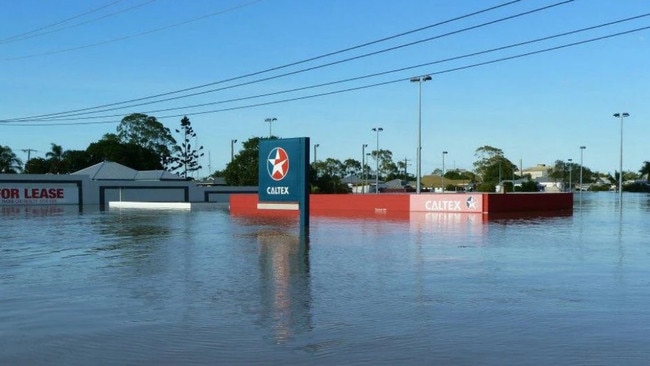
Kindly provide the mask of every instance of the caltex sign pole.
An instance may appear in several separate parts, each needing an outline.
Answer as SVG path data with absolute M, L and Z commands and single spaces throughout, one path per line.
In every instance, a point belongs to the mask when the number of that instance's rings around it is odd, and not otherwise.
M 309 200 L 310 186 L 308 177 L 310 156 L 310 141 L 308 137 L 279 139 L 269 139 L 261 140 L 259 144 L 259 187 L 258 192 L 259 202 L 287 203 L 298 203 L 301 230 L 308 231 L 309 223 Z

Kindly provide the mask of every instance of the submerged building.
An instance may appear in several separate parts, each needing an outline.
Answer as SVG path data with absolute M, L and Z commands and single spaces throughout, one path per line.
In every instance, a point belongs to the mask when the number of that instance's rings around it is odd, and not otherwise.
M 93 206 L 104 210 L 110 201 L 168 202 L 219 203 L 227 203 L 231 194 L 257 192 L 257 187 L 205 186 L 163 170 L 147 171 L 138 171 L 114 162 L 105 161 L 70 174 L 57 175 L 47 174 L 0 174 L 0 206 L 37 205 L 78 205 L 81 210 L 85 206 Z

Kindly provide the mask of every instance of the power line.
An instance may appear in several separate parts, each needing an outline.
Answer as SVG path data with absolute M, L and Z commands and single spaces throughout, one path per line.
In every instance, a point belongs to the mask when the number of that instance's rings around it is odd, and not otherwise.
M 650 29 L 650 25 L 625 31 L 580 41 L 565 44 L 534 51 L 523 53 L 516 55 L 503 57 L 491 60 L 448 69 L 434 72 L 427 72 L 428 75 L 440 75 L 492 64 L 530 56 L 558 50 L 603 40 L 629 34 L 640 31 Z M 297 101 L 338 94 L 404 82 L 411 78 L 400 78 L 398 79 L 333 91 L 316 94 L 260 103 L 214 110 L 163 116 L 157 118 L 173 118 L 185 116 L 192 116 L 238 110 Z M 21 124 L 8 124 L 7 126 L 47 126 L 80 125 L 103 124 L 115 123 L 115 121 L 99 121 L 97 122 L 81 122 L 59 123 Z
M 16 120 L 55 116 L 87 111 L 147 100 L 181 93 L 206 87 L 238 80 L 294 66 L 358 49 L 397 38 L 456 21 L 487 12 L 519 2 L 520 0 L 514 0 L 502 4 L 470 13 L 450 19 L 386 37 L 336 51 L 267 69 L 230 78 L 191 87 L 145 97 L 91 107 L 61 112 L 18 118 Z M 563 3 L 571 2 L 575 0 L 568 0 Z M 133 106 L 126 106 L 122 108 L 128 108 Z M 240 85 L 246 85 L 251 83 L 245 83 Z M 269 79 L 262 79 L 263 82 Z
M 95 43 L 54 51 L 45 52 L 7 58 L 3 59 L 3 61 L 14 61 L 43 56 L 65 53 L 98 46 L 122 41 L 162 31 L 181 26 L 207 18 L 222 14 L 248 6 L 264 0 L 253 0 L 246 3 L 231 7 L 220 11 L 197 17 L 181 22 L 157 28 L 142 32 Z
M 2 39 L 0 39 L 0 44 L 5 43 L 13 42 L 14 40 L 21 39 L 32 34 L 37 33 L 46 29 L 52 28 L 70 21 L 104 9 L 112 6 L 125 0 L 117 0 L 107 4 L 73 16 L 51 24 L 47 25 L 22 33 Z
M 561 33 L 489 49 L 424 63 L 404 67 L 366 75 L 296 88 L 244 97 L 191 105 L 147 111 L 142 112 L 147 114 L 192 108 L 203 107 L 213 105 L 229 103 L 289 93 L 349 82 L 395 73 L 462 59 L 486 54 L 540 42 L 597 29 L 630 21 L 650 16 L 650 13 L 644 14 L 605 23 Z M 122 114 L 80 117 L 71 118 L 65 117 L 32 119 L 28 121 L 61 121 L 84 120 L 115 117 L 121 117 Z M 4 123 L 15 122 L 19 123 L 22 121 L 6 121 L 0 120 L 0 123 Z
M 157 0 L 149 0 L 143 3 L 137 4 L 128 8 L 122 9 L 99 17 L 93 18 L 83 22 L 77 23 L 47 31 L 37 33 L 33 31 L 21 37 L 16 37 L 15 35 L 12 39 L 5 41 L 0 41 L 0 44 L 5 43 L 10 43 L 14 42 L 21 41 L 46 35 L 77 27 L 88 24 L 133 10 L 150 4 Z
M 219 88 L 154 101 L 132 104 L 125 106 L 101 109 L 94 111 L 89 111 L 100 107 L 93 107 L 64 112 L 53 113 L 42 115 L 12 119 L 11 121 L 29 120 L 32 121 L 36 120 L 57 119 L 53 117 L 71 117 L 95 113 L 98 113 L 129 108 L 181 99 L 215 92 L 253 84 L 298 74 L 352 61 L 400 49 L 422 43 L 476 29 L 502 22 L 545 10 L 572 2 L 575 0 L 566 0 L 560 2 L 491 21 L 453 31 L 400 45 L 331 62 L 264 78 Z M 202 87 L 223 83 L 235 79 L 227 79 L 227 80 L 203 85 Z M 127 103 L 126 101 L 103 106 L 108 107 Z M 470 16 L 465 14 L 465 16 L 454 18 L 456 20 Z M 289 64 L 293 66 L 304 62 L 300 62 Z M 141 98 L 133 101 L 141 101 L 148 98 Z M 413 31 L 401 33 L 401 35 L 413 32 Z M 424 29 L 432 27 L 428 26 L 418 29 Z M 469 15 L 474 15 L 480 12 L 475 12 Z M 448 21 L 435 24 L 443 24 L 450 21 Z M 103 118 L 101 117 L 88 117 L 91 118 Z M 157 97 L 162 96 L 160 93 Z M 243 76 L 236 79 L 245 77 Z

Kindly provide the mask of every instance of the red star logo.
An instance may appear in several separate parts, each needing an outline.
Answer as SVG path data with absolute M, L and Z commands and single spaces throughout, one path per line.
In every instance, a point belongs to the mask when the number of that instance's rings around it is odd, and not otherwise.
M 289 158 L 287 153 L 282 147 L 277 147 L 272 149 L 268 156 L 267 162 L 267 169 L 270 176 L 273 180 L 278 181 L 282 180 L 287 174 L 289 170 Z

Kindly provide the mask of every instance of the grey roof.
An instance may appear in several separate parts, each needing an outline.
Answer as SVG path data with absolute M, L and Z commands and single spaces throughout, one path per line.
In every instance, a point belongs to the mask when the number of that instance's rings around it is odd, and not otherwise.
M 342 183 L 347 184 L 358 184 L 363 182 L 363 180 L 359 178 L 355 175 L 348 175 L 341 180 Z
M 400 179 L 394 179 L 390 181 L 388 181 L 385 183 L 387 187 L 392 188 L 401 188 L 405 186 L 407 182 Z
M 150 170 L 146 171 L 137 171 L 137 176 L 136 174 L 135 180 L 184 180 L 183 178 L 177 175 L 167 171 L 163 170 Z
M 183 180 L 183 178 L 175 174 L 162 170 L 139 171 L 114 162 L 105 161 L 70 174 L 77 175 L 88 175 L 91 180 L 175 180 Z

